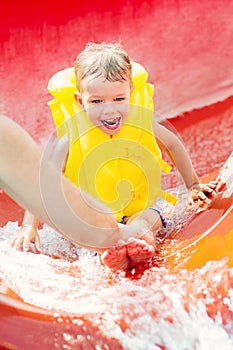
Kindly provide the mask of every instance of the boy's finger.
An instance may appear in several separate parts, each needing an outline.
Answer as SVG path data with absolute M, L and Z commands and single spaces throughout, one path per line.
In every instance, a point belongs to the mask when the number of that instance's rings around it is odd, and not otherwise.
M 23 244 L 23 250 L 24 252 L 28 252 L 29 251 L 29 247 L 30 241 L 29 241 L 26 239 L 24 239 Z
M 13 237 L 9 242 L 10 246 L 13 247 L 17 238 L 18 237 Z
M 36 236 L 35 241 L 35 246 L 38 252 L 41 252 L 40 239 L 38 236 Z
M 14 246 L 14 248 L 18 249 L 16 250 L 21 250 L 22 243 L 22 239 L 21 238 L 17 238 L 15 241 Z
M 216 180 L 212 181 L 207 185 L 214 189 L 217 185 L 218 183 L 218 181 Z

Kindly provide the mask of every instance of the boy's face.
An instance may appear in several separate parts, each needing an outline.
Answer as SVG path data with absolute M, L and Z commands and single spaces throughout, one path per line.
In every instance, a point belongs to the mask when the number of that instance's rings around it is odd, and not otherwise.
M 119 132 L 129 113 L 129 106 L 131 90 L 131 85 L 129 81 L 123 81 L 111 82 L 107 80 L 102 76 L 98 77 L 89 76 L 82 81 L 82 94 L 76 93 L 75 97 L 80 106 L 87 114 L 91 122 L 97 127 L 107 134 L 111 135 L 116 134 Z

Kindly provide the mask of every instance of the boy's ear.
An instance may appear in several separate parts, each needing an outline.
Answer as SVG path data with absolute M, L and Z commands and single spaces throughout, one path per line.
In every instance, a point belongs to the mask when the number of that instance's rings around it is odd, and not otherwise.
M 76 101 L 82 110 L 85 111 L 85 108 L 83 103 L 82 98 L 79 92 L 75 92 L 74 95 Z

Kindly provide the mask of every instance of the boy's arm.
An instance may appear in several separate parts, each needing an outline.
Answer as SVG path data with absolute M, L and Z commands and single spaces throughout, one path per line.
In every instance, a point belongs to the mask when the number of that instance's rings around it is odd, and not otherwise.
M 214 182 L 209 184 L 201 184 L 197 174 L 193 167 L 190 157 L 183 144 L 177 135 L 158 123 L 154 122 L 153 127 L 155 137 L 157 142 L 161 149 L 165 150 L 168 155 L 177 168 L 182 177 L 187 189 L 196 191 L 192 195 L 195 199 L 199 200 L 209 201 L 208 196 L 210 195 L 214 195 L 215 192 L 213 190 L 216 184 Z
M 161 149 L 165 150 L 168 155 L 179 171 L 182 177 L 187 188 L 190 189 L 193 185 L 201 183 L 194 169 L 189 155 L 180 139 L 172 132 L 163 126 L 155 122 L 154 121 L 153 128 L 155 137 L 158 144 Z

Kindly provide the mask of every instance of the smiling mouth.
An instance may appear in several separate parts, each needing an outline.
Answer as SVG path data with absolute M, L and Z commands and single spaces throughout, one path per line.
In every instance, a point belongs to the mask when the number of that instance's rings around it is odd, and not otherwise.
M 102 124 L 108 129 L 113 130 L 118 128 L 120 124 L 121 118 L 119 117 L 117 118 L 109 119 L 105 120 L 101 120 Z

